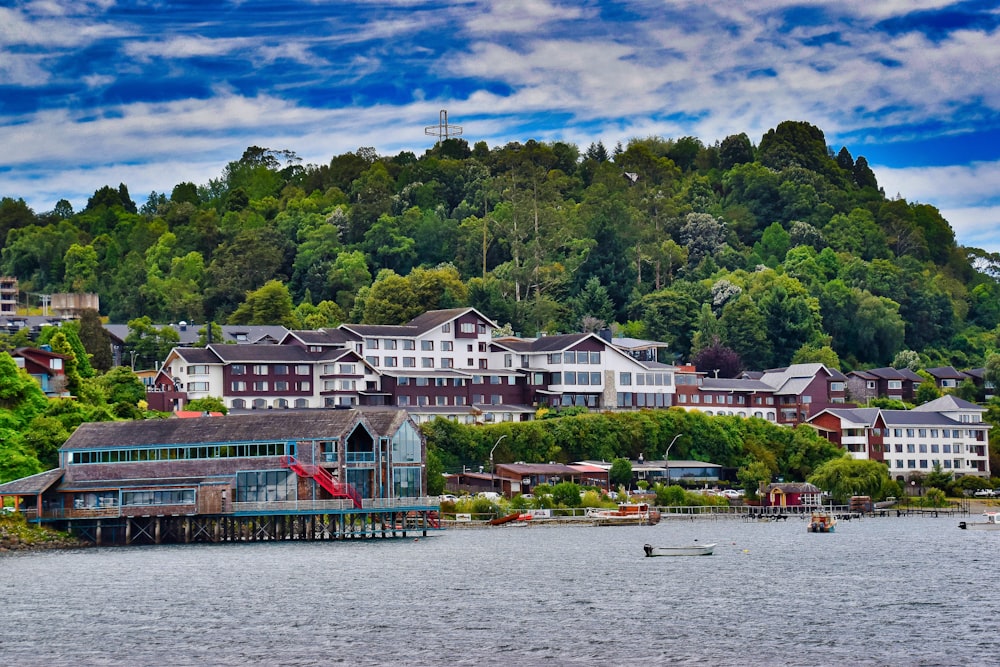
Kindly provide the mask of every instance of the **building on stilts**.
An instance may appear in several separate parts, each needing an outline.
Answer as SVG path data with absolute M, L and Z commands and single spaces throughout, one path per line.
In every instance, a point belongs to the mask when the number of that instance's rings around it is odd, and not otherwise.
M 16 509 L 30 521 L 69 532 L 97 544 L 144 544 L 288 540 L 335 540 L 360 538 L 420 536 L 439 528 L 437 498 L 427 498 L 426 440 L 405 410 L 385 408 L 268 412 L 237 415 L 81 424 L 59 450 L 59 468 L 0 485 L 0 499 L 13 497 Z

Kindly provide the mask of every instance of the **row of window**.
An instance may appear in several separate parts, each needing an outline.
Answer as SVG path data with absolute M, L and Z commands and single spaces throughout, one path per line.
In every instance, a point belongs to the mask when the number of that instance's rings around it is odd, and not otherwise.
M 364 348 L 371 350 L 379 349 L 390 350 L 417 350 L 416 341 L 409 339 L 404 339 L 400 340 L 388 338 L 366 338 L 364 342 Z M 435 351 L 435 341 L 431 340 L 420 340 L 419 350 L 423 351 Z M 445 352 L 454 350 L 454 341 L 443 340 L 439 342 L 438 350 Z M 470 352 L 474 349 L 471 343 L 466 347 Z M 481 351 L 485 351 L 485 344 L 482 344 Z
M 903 437 L 905 431 L 905 437 L 910 438 L 916 437 L 923 438 L 939 438 L 939 429 L 935 428 L 908 428 L 904 429 L 895 427 L 892 431 L 892 436 L 896 438 Z M 940 429 L 940 437 L 945 438 L 961 438 L 966 437 L 971 438 L 976 437 L 976 432 L 968 430 L 958 429 L 946 429 Z M 882 435 L 883 429 L 875 427 L 871 429 L 872 434 L 876 436 Z M 886 435 L 888 435 L 888 429 L 886 429 Z
M 255 381 L 251 382 L 241 381 L 232 381 L 230 385 L 230 389 L 232 393 L 251 391 L 260 392 L 271 391 L 271 385 L 274 391 L 283 392 L 291 391 L 300 392 L 307 392 L 311 391 L 311 381 L 302 381 L 290 383 L 286 381 L 276 381 L 272 384 L 267 381 Z M 189 390 L 192 390 L 191 385 L 198 383 L 189 383 Z
M 230 375 L 267 375 L 271 374 L 276 375 L 310 375 L 312 367 L 308 364 L 289 365 L 281 364 L 270 365 L 262 364 L 256 365 L 236 364 L 229 364 Z
M 744 405 L 746 396 L 741 395 L 736 395 L 728 394 L 724 396 L 714 396 L 710 394 L 703 395 L 699 394 L 690 395 L 690 400 L 687 394 L 677 394 L 677 402 L 680 404 L 688 403 L 695 404 L 703 403 L 708 404 L 731 405 L 735 403 L 737 405 Z
M 911 459 L 905 460 L 905 468 L 912 469 L 933 469 L 939 467 L 945 469 L 962 469 L 962 459 L 927 460 L 923 459 L 919 460 L 919 466 L 917 460 Z M 895 462 L 895 468 L 900 469 L 904 468 L 904 460 L 898 458 Z M 976 467 L 970 461 L 969 467 Z
M 192 460 L 226 458 L 245 458 L 282 456 L 288 454 L 288 443 L 246 443 L 248 444 L 175 447 L 150 447 L 119 449 L 76 451 L 68 452 L 67 463 L 74 464 L 115 463 L 179 460 Z
M 906 452 L 911 453 L 940 453 L 961 453 L 963 450 L 963 445 L 957 443 L 953 445 L 949 444 L 938 445 L 938 444 L 922 444 L 917 445 L 910 443 L 906 445 Z M 903 443 L 895 443 L 894 447 L 895 453 L 903 453 Z
M 400 367 L 400 359 L 394 356 L 377 357 L 379 356 L 368 355 L 364 358 L 371 366 L 376 367 L 383 366 L 389 368 Z M 435 359 L 431 357 L 420 357 L 420 367 L 426 369 L 431 369 L 435 368 Z M 416 357 L 402 357 L 402 362 L 401 367 L 406 368 L 417 368 Z M 439 367 L 447 369 L 455 367 L 453 358 L 441 358 Z M 476 366 L 474 359 L 469 358 L 466 365 L 471 368 Z M 480 365 L 485 368 L 485 360 L 481 360 Z
M 549 365 L 560 364 L 582 364 L 601 365 L 601 352 L 597 351 L 576 351 L 570 350 L 559 353 L 551 353 L 547 355 L 547 362 Z
M 122 491 L 122 506 L 186 505 L 195 505 L 195 489 L 173 489 L 166 490 Z

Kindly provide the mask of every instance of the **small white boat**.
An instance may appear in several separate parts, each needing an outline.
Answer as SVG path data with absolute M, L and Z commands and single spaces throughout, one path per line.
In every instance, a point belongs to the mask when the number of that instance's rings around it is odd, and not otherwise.
M 649 544 L 644 544 L 644 549 L 646 557 L 665 556 L 689 556 L 712 555 L 716 543 L 706 544 L 696 544 L 677 546 L 655 547 Z
M 959 522 L 959 529 L 980 530 L 1000 530 L 1000 521 L 997 520 L 1000 518 L 1000 512 L 984 512 L 986 520 L 982 522 Z

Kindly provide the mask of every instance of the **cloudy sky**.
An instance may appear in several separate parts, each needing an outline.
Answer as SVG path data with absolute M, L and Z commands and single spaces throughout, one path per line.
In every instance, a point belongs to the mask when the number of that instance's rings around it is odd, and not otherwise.
M 140 205 L 152 190 L 168 193 L 177 182 L 207 183 L 250 144 L 294 151 L 307 163 L 324 163 L 337 154 L 371 145 L 384 155 L 406 149 L 420 154 L 435 141 L 423 131 L 445 108 L 466 139 L 495 145 L 529 139 L 571 141 L 582 148 L 599 139 L 609 147 L 635 136 L 696 137 L 709 144 L 743 131 L 755 142 L 783 120 L 803 120 L 822 128 L 830 145 L 867 158 L 887 194 L 937 206 L 955 228 L 959 243 L 1000 253 L 1000 7 L 997 1 L 893 0 L 391 0 L 386 2 L 301 0 L 235 1 L 0 0 L 0 196 L 21 197 L 40 213 L 66 197 L 78 210 L 98 187 L 124 182 Z

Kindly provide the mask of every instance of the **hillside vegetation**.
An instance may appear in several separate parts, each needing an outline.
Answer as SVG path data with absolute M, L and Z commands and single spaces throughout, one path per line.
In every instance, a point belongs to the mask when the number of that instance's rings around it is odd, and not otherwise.
M 154 367 L 178 341 L 174 330 L 156 325 L 187 320 L 207 339 L 206 323 L 274 324 L 311 329 L 343 323 L 400 324 L 429 309 L 473 306 L 508 332 L 526 335 L 603 329 L 670 344 L 664 362 L 689 362 L 720 377 L 801 362 L 821 362 L 845 371 L 887 365 L 985 367 L 988 378 L 1000 379 L 1000 255 L 958 246 L 951 226 L 935 207 L 885 195 L 864 157 L 828 145 L 819 127 L 787 120 L 765 134 L 756 145 L 743 133 L 709 146 L 696 138 L 635 138 L 612 148 L 532 141 L 495 147 L 448 138 L 420 156 L 407 152 L 382 157 L 369 147 L 333 157 L 327 165 L 303 165 L 292 152 L 252 146 L 207 184 L 177 183 L 169 194 L 153 192 L 138 206 L 124 184 L 100 187 L 79 212 L 63 199 L 49 212 L 35 212 L 13 194 L 0 200 L 0 274 L 17 277 L 22 293 L 95 292 L 107 320 L 131 325 L 127 344 L 134 367 Z M 68 356 L 66 388 L 77 399 L 49 401 L 7 355 L 0 353 L 0 482 L 56 466 L 57 449 L 82 421 L 145 418 L 143 385 L 126 369 L 112 369 L 106 336 L 94 312 L 80 319 L 29 342 L 26 332 L 0 336 L 0 350 L 41 342 Z M 588 426 L 575 437 L 546 435 L 554 427 L 525 425 L 506 442 L 509 457 L 535 461 L 634 456 L 638 447 L 650 457 L 659 439 L 632 440 L 608 426 Z M 739 446 L 720 453 L 692 440 L 689 455 L 733 467 L 763 461 L 773 473 L 801 476 L 824 456 L 799 463 L 782 460 L 779 435 L 739 435 Z M 432 441 L 443 466 L 482 462 L 485 441 L 466 451 L 463 437 Z M 705 433 L 737 427 L 698 425 L 670 432 Z M 712 442 L 714 447 L 734 440 L 728 435 Z
M 695 137 L 633 139 L 612 149 L 530 141 L 495 147 L 448 138 L 419 157 L 409 152 L 384 157 L 367 148 L 334 157 L 326 165 L 302 165 L 291 152 L 252 147 L 207 184 L 178 183 L 169 194 L 154 192 L 138 207 L 125 185 L 101 187 L 78 213 L 63 199 L 49 212 L 35 213 L 20 200 L 6 197 L 0 205 L 0 274 L 18 277 L 23 292 L 95 291 L 110 322 L 133 322 L 156 342 L 155 322 L 267 323 L 307 328 L 350 322 L 400 323 L 427 309 L 470 305 L 521 335 L 588 330 L 615 323 L 621 332 L 668 342 L 675 360 L 688 360 L 715 344 L 735 352 L 742 368 L 775 367 L 800 359 L 833 361 L 842 368 L 889 365 L 901 350 L 918 350 L 926 365 L 981 366 L 996 347 L 1000 314 L 1000 257 L 957 245 L 952 228 L 935 207 L 884 196 L 865 158 L 828 147 L 821 130 L 807 123 L 787 121 L 766 133 L 755 146 L 744 133 L 708 147 Z M 151 366 L 173 342 L 169 338 L 139 348 L 138 364 Z

